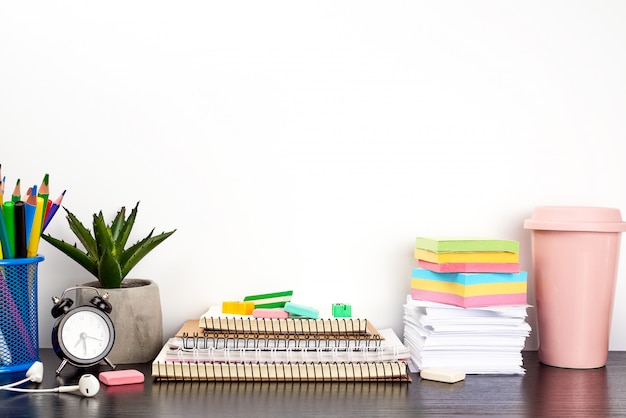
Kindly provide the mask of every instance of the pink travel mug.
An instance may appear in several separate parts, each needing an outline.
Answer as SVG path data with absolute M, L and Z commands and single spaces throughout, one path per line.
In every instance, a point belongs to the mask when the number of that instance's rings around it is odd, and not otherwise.
M 531 218 L 524 221 L 524 228 L 531 230 L 532 257 L 539 345 L 539 360 L 544 364 L 565 368 L 586 369 L 606 366 L 611 321 L 618 266 L 621 232 L 626 231 L 626 222 L 622 221 L 620 211 L 614 208 L 563 206 L 543 206 L 534 208 Z

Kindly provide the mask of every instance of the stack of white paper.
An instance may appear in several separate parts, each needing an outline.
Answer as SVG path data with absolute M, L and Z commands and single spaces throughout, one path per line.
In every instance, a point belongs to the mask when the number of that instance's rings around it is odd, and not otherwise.
M 433 367 L 444 367 L 460 369 L 467 374 L 524 374 L 521 353 L 531 329 L 526 320 L 528 305 L 502 306 L 491 306 L 479 308 L 463 308 L 451 305 L 412 299 L 410 294 L 404 307 L 404 342 L 410 349 L 412 370 L 417 371 Z

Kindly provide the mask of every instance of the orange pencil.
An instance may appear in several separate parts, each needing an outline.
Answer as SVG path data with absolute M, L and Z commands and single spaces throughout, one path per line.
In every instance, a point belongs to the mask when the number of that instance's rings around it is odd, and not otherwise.
M 25 210 L 25 214 L 27 249 L 31 235 L 31 232 L 34 221 L 35 214 L 37 205 L 37 187 L 35 184 L 33 187 L 28 189 L 28 195 L 25 200 L 25 204 L 24 206 Z
M 26 192 L 26 193 L 21 200 L 23 200 L 25 203 L 28 199 L 32 194 L 32 187 L 29 187 Z

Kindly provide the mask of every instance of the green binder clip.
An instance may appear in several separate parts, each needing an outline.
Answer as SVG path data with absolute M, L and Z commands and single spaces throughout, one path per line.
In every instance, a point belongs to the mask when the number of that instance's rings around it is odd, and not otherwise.
M 338 318 L 352 317 L 351 310 L 351 305 L 342 303 L 334 303 L 332 306 L 332 313 L 333 317 Z

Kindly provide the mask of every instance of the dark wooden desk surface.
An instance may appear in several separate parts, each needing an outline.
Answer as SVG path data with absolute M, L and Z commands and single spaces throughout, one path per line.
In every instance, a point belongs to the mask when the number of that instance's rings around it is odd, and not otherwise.
M 524 361 L 528 373 L 524 376 L 467 376 L 466 380 L 452 385 L 422 380 L 414 374 L 412 383 L 379 384 L 361 383 L 257 383 L 155 382 L 150 376 L 150 364 L 122 365 L 117 368 L 135 368 L 145 373 L 146 380 L 143 384 L 113 387 L 102 386 L 99 393 L 93 398 L 84 398 L 76 394 L 22 394 L 0 391 L 0 417 L 149 417 L 270 417 L 344 416 L 349 417 L 482 416 L 488 415 L 530 417 L 550 416 L 571 417 L 593 417 L 626 416 L 626 352 L 611 352 L 606 367 L 592 370 L 573 370 L 556 368 L 539 364 L 536 352 L 524 352 Z M 57 378 L 54 371 L 60 362 L 50 349 L 41 349 L 41 358 L 45 366 L 44 382 L 39 386 L 45 388 L 54 387 L 60 384 L 76 384 L 81 373 L 69 364 Z M 0 384 L 8 383 L 21 377 L 0 374 Z M 104 365 L 88 370 L 94 374 L 109 369 Z

